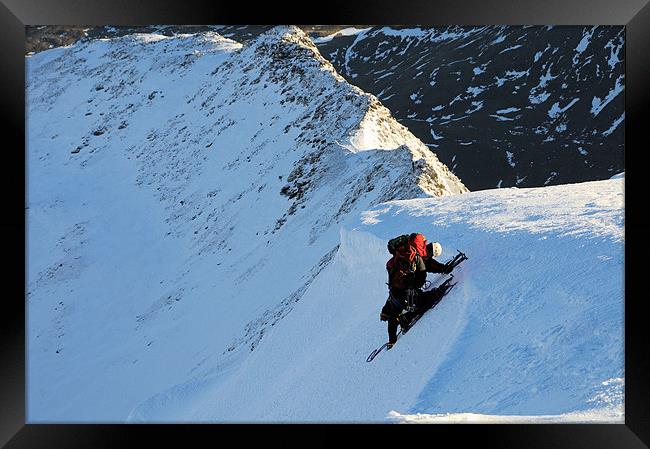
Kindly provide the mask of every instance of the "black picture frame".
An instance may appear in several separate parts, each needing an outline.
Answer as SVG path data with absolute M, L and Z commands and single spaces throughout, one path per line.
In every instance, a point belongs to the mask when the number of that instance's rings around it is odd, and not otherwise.
M 254 5 L 234 2 L 214 1 L 206 5 L 192 0 L 179 1 L 23 0 L 4 0 L 0 6 L 2 63 L 2 121 L 6 125 L 4 153 L 5 167 L 1 176 L 4 210 L 1 226 L 7 265 L 2 271 L 5 298 L 0 315 L 0 443 L 12 448 L 51 447 L 122 447 L 135 445 L 134 441 L 161 442 L 183 441 L 185 446 L 195 438 L 206 437 L 211 444 L 224 444 L 224 426 L 201 425 L 27 424 L 25 409 L 25 203 L 25 25 L 105 25 L 188 24 L 307 24 L 468 25 L 511 24 L 552 25 L 622 25 L 626 26 L 625 81 L 625 234 L 633 243 L 625 249 L 625 424 L 554 424 L 391 426 L 391 431 L 403 445 L 406 438 L 434 438 L 437 444 L 465 445 L 469 439 L 478 439 L 480 446 L 518 448 L 647 448 L 650 443 L 650 397 L 648 393 L 649 370 L 646 328 L 643 321 L 644 286 L 633 268 L 648 255 L 648 240 L 645 236 L 650 224 L 643 211 L 645 153 L 650 151 L 648 132 L 642 128 L 650 100 L 650 4 L 645 0 L 614 2 L 602 0 L 522 0 L 402 1 L 368 0 L 352 2 L 333 0 L 313 4 L 282 2 Z M 311 444 L 315 437 L 321 442 L 341 443 L 339 433 L 312 429 L 313 436 L 307 441 L 296 437 L 286 428 L 278 432 L 283 444 Z M 369 445 L 368 438 L 384 441 L 386 425 L 369 427 L 363 426 L 360 434 Z M 257 436 L 264 437 L 278 426 L 256 426 Z M 635 196 L 639 197 L 641 208 L 632 204 Z

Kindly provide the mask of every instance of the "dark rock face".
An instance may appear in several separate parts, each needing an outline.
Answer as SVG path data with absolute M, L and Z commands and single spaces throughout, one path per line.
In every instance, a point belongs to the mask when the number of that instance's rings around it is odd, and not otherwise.
M 376 95 L 391 111 L 398 121 L 407 127 L 435 153 L 472 190 L 511 186 L 530 187 L 605 179 L 624 169 L 624 28 L 620 26 L 529 26 L 488 26 L 482 27 L 417 28 L 375 27 L 354 35 L 336 37 L 318 44 L 320 52 L 331 61 L 341 75 L 365 91 Z

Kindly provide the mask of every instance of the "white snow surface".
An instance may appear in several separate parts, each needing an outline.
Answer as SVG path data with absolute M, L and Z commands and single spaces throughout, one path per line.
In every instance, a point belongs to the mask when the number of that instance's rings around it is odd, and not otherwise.
M 604 408 L 578 412 L 568 413 L 560 415 L 523 416 L 515 415 L 489 415 L 469 413 L 440 414 L 436 415 L 421 414 L 409 415 L 402 415 L 392 410 L 389 414 L 390 420 L 397 423 L 418 424 L 531 424 L 601 424 L 605 423 L 620 424 L 624 424 L 624 418 L 622 409 L 614 409 Z
M 27 286 L 27 421 L 33 422 L 404 422 L 443 415 L 459 420 L 478 414 L 544 422 L 551 417 L 595 416 L 597 423 L 622 420 L 624 199 L 622 179 L 530 189 L 499 189 L 471 193 L 422 143 L 395 121 L 377 99 L 346 83 L 297 27 L 276 27 L 244 47 L 215 33 L 172 37 L 130 36 L 41 52 L 28 58 Z M 470 257 L 454 272 L 459 285 L 390 350 L 366 364 L 367 353 L 387 340 L 386 325 L 378 317 L 386 296 L 386 240 L 414 230 L 443 245 L 443 261 L 461 248 Z M 442 277 L 429 274 L 434 285 Z

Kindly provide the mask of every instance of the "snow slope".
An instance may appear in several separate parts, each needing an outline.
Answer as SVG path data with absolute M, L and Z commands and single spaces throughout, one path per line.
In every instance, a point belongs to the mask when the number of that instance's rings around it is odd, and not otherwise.
M 136 35 L 45 51 L 28 58 L 27 245 L 27 415 L 29 422 L 384 422 L 414 415 L 473 414 L 508 416 L 564 416 L 606 409 L 600 420 L 621 416 L 623 379 L 623 178 L 534 189 L 503 189 L 468 193 L 462 183 L 373 97 L 344 81 L 298 28 L 279 26 L 242 46 L 215 33 L 176 36 Z M 386 239 L 415 229 L 442 243 L 446 259 L 459 247 L 471 257 L 458 270 L 459 285 L 389 352 L 366 364 L 367 354 L 386 340 L 386 326 L 378 317 L 386 296 Z
M 190 379 L 149 399 L 131 412 L 129 421 L 313 422 L 623 422 L 624 355 L 623 350 L 623 179 L 529 189 L 501 189 L 440 198 L 394 201 L 376 206 L 342 228 L 340 246 L 332 263 L 318 275 L 287 319 L 277 324 L 252 354 L 234 355 L 217 366 L 203 367 Z M 364 361 L 369 352 L 386 340 L 386 325 L 377 319 L 386 295 L 384 264 L 387 258 L 385 243 L 389 237 L 416 229 L 443 243 L 445 259 L 461 248 L 471 257 L 458 268 L 459 285 L 391 350 L 380 354 L 371 364 Z M 435 284 L 441 275 L 428 275 Z
M 242 46 L 213 32 L 169 37 L 150 33 L 86 42 L 38 53 L 27 58 L 27 313 L 28 371 L 27 414 L 30 422 L 123 421 L 136 404 L 189 378 L 202 369 L 221 367 L 229 354 L 252 354 L 273 327 L 289 316 L 315 278 L 336 255 L 341 221 L 385 200 L 467 193 L 465 186 L 374 97 L 347 83 L 319 53 L 311 41 L 297 27 L 277 27 Z

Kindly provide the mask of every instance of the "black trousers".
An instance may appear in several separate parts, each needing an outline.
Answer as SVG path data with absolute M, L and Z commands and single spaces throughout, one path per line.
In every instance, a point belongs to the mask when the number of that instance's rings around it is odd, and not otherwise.
M 436 288 L 434 290 L 423 292 L 417 289 L 416 304 L 415 311 L 402 313 L 406 308 L 406 304 L 404 300 L 400 300 L 394 301 L 389 297 L 386 302 L 381 311 L 381 320 L 388 322 L 389 343 L 395 343 L 397 339 L 397 329 L 400 322 L 407 324 L 419 313 L 435 305 L 440 298 L 440 295 Z M 401 313 L 403 315 L 398 320 Z M 400 305 L 396 304 L 397 301 Z
M 381 320 L 388 322 L 388 334 L 390 343 L 395 343 L 397 339 L 397 329 L 400 322 L 407 323 L 417 314 L 417 305 L 418 301 L 416 299 L 416 310 L 412 312 L 406 312 L 398 319 L 406 307 L 405 301 L 399 301 L 400 305 L 396 304 L 395 300 L 389 297 L 382 309 L 381 314 Z

